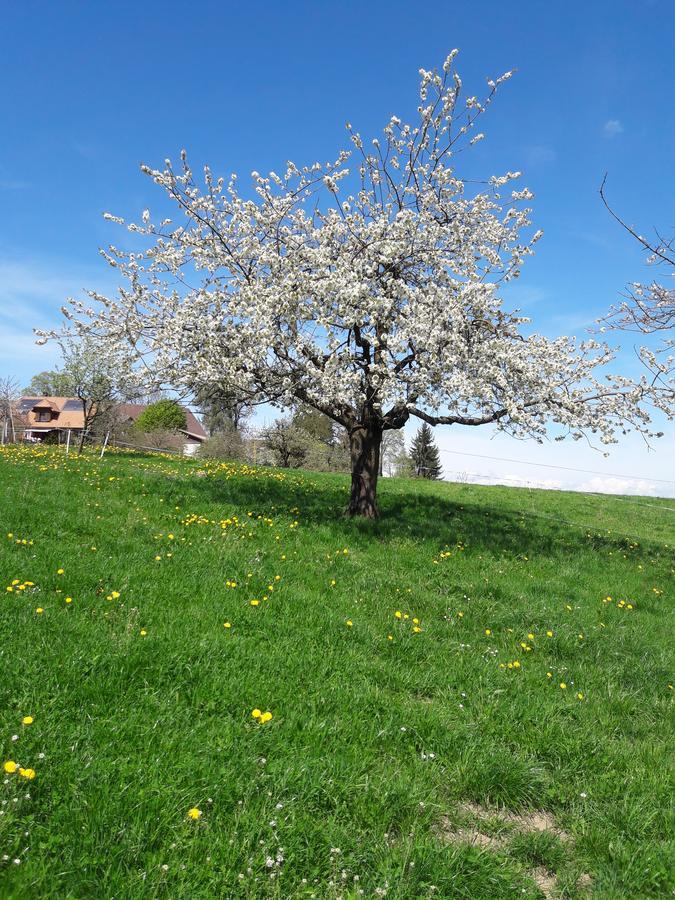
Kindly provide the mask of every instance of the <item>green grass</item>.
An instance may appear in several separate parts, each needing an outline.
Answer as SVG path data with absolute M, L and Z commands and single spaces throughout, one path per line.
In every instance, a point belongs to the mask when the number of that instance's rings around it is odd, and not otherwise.
M 394 480 L 381 482 L 382 519 L 373 523 L 341 518 L 348 486 L 345 477 L 259 470 L 131 454 L 66 459 L 58 450 L 2 448 L 0 458 L 0 730 L 3 758 L 37 771 L 34 780 L 7 773 L 0 788 L 0 897 L 98 898 L 323 897 L 460 898 L 541 897 L 530 874 L 539 865 L 556 875 L 562 897 L 583 896 L 577 880 L 585 872 L 593 881 L 585 896 L 613 898 L 664 897 L 672 890 L 670 727 L 674 525 L 673 502 Z M 484 834 L 499 831 L 499 813 L 547 809 L 567 836 L 506 831 L 497 849 L 442 839 L 439 821 L 465 822 L 468 801 L 493 809 L 496 818 L 477 825 Z M 274 715 L 260 726 L 250 714 L 255 707 Z M 192 806 L 203 812 L 196 822 L 186 816 Z

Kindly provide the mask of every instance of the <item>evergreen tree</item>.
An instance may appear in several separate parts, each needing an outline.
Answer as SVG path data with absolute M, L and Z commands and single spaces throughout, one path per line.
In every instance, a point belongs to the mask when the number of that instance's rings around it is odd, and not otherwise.
M 414 474 L 419 477 L 437 480 L 441 477 L 441 468 L 438 449 L 433 438 L 430 426 L 425 421 L 418 431 L 413 442 L 410 455 L 413 461 Z

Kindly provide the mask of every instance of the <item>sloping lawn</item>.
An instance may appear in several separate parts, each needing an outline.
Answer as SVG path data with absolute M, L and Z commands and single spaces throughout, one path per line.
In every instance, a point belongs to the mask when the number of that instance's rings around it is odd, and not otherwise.
M 344 520 L 347 478 L 122 453 L 66 459 L 58 449 L 0 448 L 0 736 L 5 772 L 0 790 L 0 897 L 13 898 L 387 897 L 391 898 L 664 897 L 672 891 L 672 781 L 671 659 L 675 503 L 645 498 L 615 498 L 401 480 L 381 481 L 382 518 L 375 523 Z

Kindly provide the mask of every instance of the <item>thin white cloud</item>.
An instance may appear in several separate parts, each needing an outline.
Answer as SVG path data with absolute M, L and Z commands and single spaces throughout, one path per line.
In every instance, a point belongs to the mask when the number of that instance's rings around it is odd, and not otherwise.
M 0 315 L 15 321 L 24 321 L 37 312 L 42 316 L 49 313 L 52 318 L 59 316 L 59 309 L 70 296 L 82 299 L 85 289 L 92 288 L 104 291 L 115 291 L 115 283 L 111 280 L 107 269 L 102 265 L 96 268 L 77 267 L 59 260 L 18 260 L 5 257 L 0 259 Z M 31 322 L 31 326 L 40 326 L 41 322 Z
M 546 289 L 533 285 L 529 285 L 518 282 L 511 282 L 503 287 L 502 296 L 507 300 L 510 308 L 514 306 L 520 309 L 526 310 L 531 306 L 538 304 L 549 299 L 549 293 Z
M 611 241 L 604 237 L 595 233 L 589 231 L 575 230 L 569 232 L 570 237 L 584 242 L 608 251 L 612 249 L 614 245 Z
M 74 140 L 72 144 L 74 149 L 79 155 L 88 160 L 93 159 L 97 156 L 97 149 L 93 142 Z
M 614 495 L 653 497 L 664 497 L 675 496 L 675 485 L 670 486 L 643 480 L 638 480 L 608 476 L 597 476 L 588 478 L 569 476 L 565 479 L 543 478 L 533 469 L 527 473 L 528 477 L 511 472 L 501 473 L 493 471 L 481 472 L 450 468 L 446 463 L 443 473 L 444 479 L 453 482 L 524 487 L 534 489 L 553 490 Z
M 76 274 L 58 273 L 48 266 L 43 267 L 37 264 L 0 260 L 0 316 L 16 321 L 24 321 L 39 310 L 53 306 L 56 313 L 69 295 L 79 294 L 83 283 Z
M 58 362 L 60 354 L 56 345 L 37 346 L 33 328 L 56 328 L 61 320 L 60 308 L 69 296 L 82 297 L 84 286 L 104 291 L 113 289 L 107 270 L 102 266 L 98 269 L 79 267 L 61 260 L 47 260 L 37 261 L 5 257 L 0 259 L 0 374 L 14 376 L 27 383 L 36 371 L 52 367 Z
M 472 482 L 478 484 L 497 484 L 555 490 L 666 497 L 675 497 L 675 477 L 672 472 L 672 460 L 675 456 L 675 432 L 669 423 L 663 422 L 665 438 L 654 440 L 652 451 L 639 436 L 630 435 L 611 448 L 609 458 L 582 442 L 546 443 L 542 445 L 494 433 L 490 426 L 474 429 L 455 426 L 434 428 L 434 437 L 439 448 L 445 479 Z M 416 419 L 406 427 L 406 442 L 409 446 L 419 424 Z
M 35 371 L 51 368 L 57 364 L 60 359 L 60 352 L 58 346 L 50 343 L 44 346 L 37 346 L 35 336 L 31 334 L 30 329 L 10 327 L 0 321 L 0 375 L 15 376 L 25 380 Z
M 609 494 L 648 496 L 658 496 L 664 492 L 653 483 L 648 481 L 630 480 L 617 477 L 597 476 L 582 482 L 575 489 L 583 492 Z
M 527 166 L 529 167 L 549 165 L 555 162 L 557 158 L 557 154 L 554 148 L 549 145 L 529 145 L 524 148 L 524 159 Z
M 603 126 L 603 131 L 606 137 L 612 138 L 613 137 L 624 132 L 624 125 L 617 119 L 608 119 Z
M 501 474 L 493 471 L 484 473 L 459 469 L 454 472 L 446 465 L 443 470 L 443 476 L 445 480 L 469 483 L 491 485 L 501 485 L 515 487 L 524 487 L 548 490 L 571 490 L 563 481 L 557 479 L 536 477 L 530 478 L 525 478 L 514 473 Z
M 22 190 L 31 187 L 29 183 L 21 180 L 13 179 L 0 179 L 0 190 L 5 191 L 11 191 Z

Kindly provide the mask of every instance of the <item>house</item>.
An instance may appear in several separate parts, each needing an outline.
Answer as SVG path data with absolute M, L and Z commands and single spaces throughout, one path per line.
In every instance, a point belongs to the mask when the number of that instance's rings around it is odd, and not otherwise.
M 84 415 L 82 403 L 79 399 L 66 397 L 21 397 L 18 402 L 18 411 L 24 431 L 24 439 L 30 441 L 43 440 L 49 435 L 51 440 L 65 438 L 68 432 L 80 434 L 84 423 Z
M 189 408 L 181 406 L 186 418 L 186 428 L 178 430 L 185 436 L 183 451 L 185 455 L 194 455 L 200 444 L 207 439 L 208 435 L 201 424 Z M 147 408 L 147 404 L 137 404 L 126 403 L 117 405 L 116 414 L 118 422 L 123 425 L 132 425 L 143 411 Z
M 23 423 L 24 439 L 29 441 L 56 440 L 65 440 L 68 433 L 80 435 L 84 425 L 84 415 L 82 403 L 79 399 L 66 397 L 22 397 L 18 402 L 18 411 Z M 207 437 L 206 431 L 190 409 L 182 407 L 186 418 L 186 428 L 179 431 L 185 436 L 183 451 L 186 455 L 193 455 L 198 447 Z M 115 419 L 119 426 L 132 425 L 148 405 L 123 403 L 115 407 Z

